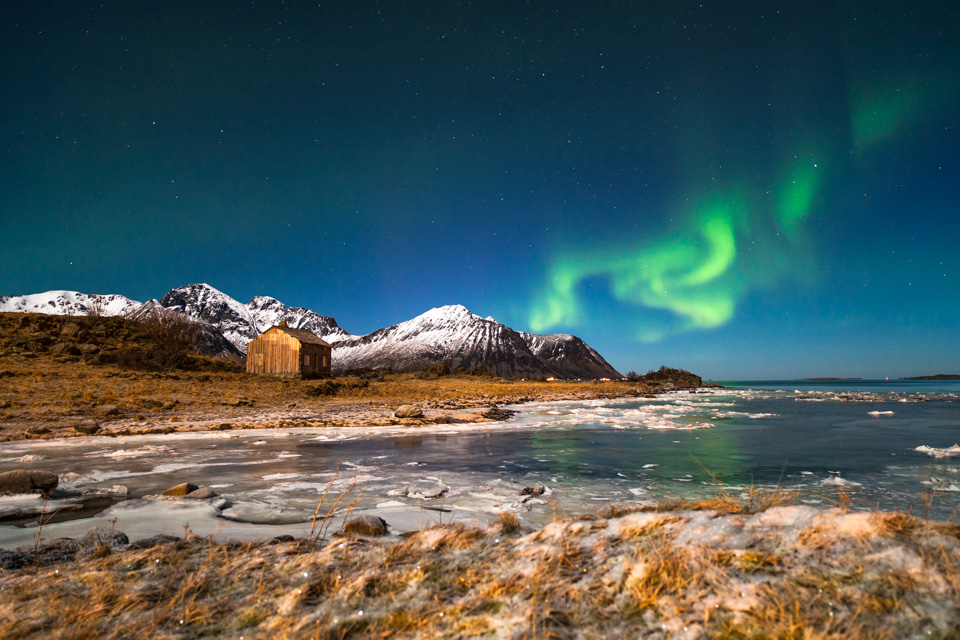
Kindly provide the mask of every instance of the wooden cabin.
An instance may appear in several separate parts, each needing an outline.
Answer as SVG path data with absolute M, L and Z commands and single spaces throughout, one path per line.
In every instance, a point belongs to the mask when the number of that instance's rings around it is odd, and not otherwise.
M 247 344 L 246 371 L 250 373 L 309 378 L 329 376 L 331 372 L 331 345 L 309 331 L 288 328 L 285 321 L 276 326 L 272 327 Z

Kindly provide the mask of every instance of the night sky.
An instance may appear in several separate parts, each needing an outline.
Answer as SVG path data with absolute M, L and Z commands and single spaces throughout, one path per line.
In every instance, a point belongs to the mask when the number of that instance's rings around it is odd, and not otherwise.
M 623 372 L 677 365 L 714 379 L 960 374 L 960 11 L 952 2 L 352 2 L 3 2 L 0 81 L 0 294 L 13 295 L 60 289 L 120 294 L 144 301 L 187 283 L 206 282 L 243 302 L 264 294 L 335 317 L 345 329 L 358 335 L 408 319 L 434 306 L 458 303 L 519 330 L 577 333 Z

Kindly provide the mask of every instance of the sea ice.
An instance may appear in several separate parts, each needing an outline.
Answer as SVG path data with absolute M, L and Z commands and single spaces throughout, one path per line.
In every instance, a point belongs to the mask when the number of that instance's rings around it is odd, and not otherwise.
M 945 448 L 938 448 L 922 445 L 915 448 L 915 451 L 926 454 L 932 457 L 939 458 L 946 458 L 960 455 L 960 444 L 956 444 L 951 447 Z

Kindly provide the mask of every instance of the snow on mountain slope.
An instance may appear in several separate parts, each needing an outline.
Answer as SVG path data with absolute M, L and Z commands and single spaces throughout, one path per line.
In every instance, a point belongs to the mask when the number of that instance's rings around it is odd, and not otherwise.
M 181 312 L 189 317 L 204 321 L 218 330 L 241 352 L 246 353 L 246 344 L 260 333 L 254 328 L 251 314 L 246 306 L 213 287 L 202 283 L 179 287 L 168 292 L 159 302 L 163 307 Z
M 566 334 L 553 334 L 543 335 L 521 332 L 519 333 L 534 355 L 562 377 L 573 378 L 618 378 L 622 377 L 600 354 L 578 337 Z
M 372 333 L 365 336 L 342 340 L 334 345 L 333 358 L 334 373 L 355 368 L 391 368 L 396 371 L 415 371 L 443 362 L 453 371 L 462 368 L 467 370 L 482 369 L 497 375 L 516 377 L 542 377 L 556 374 L 534 356 L 519 333 L 497 322 L 479 317 L 458 304 L 433 309 L 411 320 Z
M 251 316 L 254 327 L 258 334 L 285 320 L 290 328 L 306 330 L 317 335 L 332 344 L 341 340 L 355 337 L 340 328 L 334 318 L 322 315 L 311 310 L 300 307 L 288 307 L 276 299 L 268 296 L 256 296 L 246 306 Z
M 83 293 L 65 290 L 55 290 L 42 293 L 19 296 L 0 296 L 0 312 L 32 312 L 56 315 L 92 315 L 96 312 L 104 316 L 116 316 L 125 315 L 137 309 L 141 303 L 117 294 L 104 295 Z
M 178 311 L 190 317 L 207 323 L 218 329 L 241 353 L 245 353 L 248 342 L 271 327 L 285 320 L 290 328 L 307 330 L 332 343 L 353 337 L 338 326 L 334 318 L 322 315 L 308 309 L 297 307 L 288 307 L 274 298 L 267 296 L 257 296 L 245 305 L 208 284 L 190 284 L 171 290 L 159 301 L 164 307 Z

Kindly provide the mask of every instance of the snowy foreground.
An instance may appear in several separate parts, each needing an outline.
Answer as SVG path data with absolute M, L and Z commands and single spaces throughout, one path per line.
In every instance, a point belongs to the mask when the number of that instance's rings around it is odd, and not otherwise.
M 48 637 L 52 629 L 69 630 L 69 637 L 137 637 L 149 629 L 149 637 L 297 637 L 702 638 L 954 638 L 960 629 L 960 527 L 890 513 L 855 513 L 804 506 L 774 506 L 752 514 L 730 500 L 718 499 L 705 503 L 625 510 L 610 507 L 596 515 L 557 521 L 535 532 L 522 531 L 509 515 L 486 526 L 434 525 L 402 537 L 380 538 L 315 531 L 313 537 L 279 539 L 260 544 L 220 543 L 215 537 L 155 538 L 130 545 L 118 530 L 102 529 L 82 540 L 62 541 L 22 552 L 1 552 L 0 638 Z

